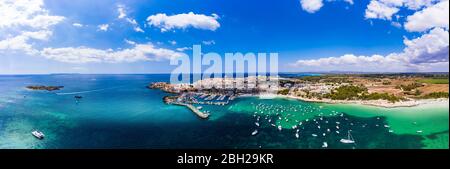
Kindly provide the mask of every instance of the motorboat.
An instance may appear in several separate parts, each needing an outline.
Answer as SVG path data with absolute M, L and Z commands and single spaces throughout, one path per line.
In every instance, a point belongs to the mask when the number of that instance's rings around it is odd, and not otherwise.
M 34 136 L 39 139 L 43 139 L 45 135 L 41 132 L 37 130 L 35 130 L 31 132 L 33 136 Z
M 257 135 L 258 134 L 258 130 L 254 130 L 251 134 L 253 136 Z

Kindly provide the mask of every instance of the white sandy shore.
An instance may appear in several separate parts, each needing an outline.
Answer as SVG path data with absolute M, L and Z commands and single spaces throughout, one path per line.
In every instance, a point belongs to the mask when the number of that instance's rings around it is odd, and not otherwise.
M 405 101 L 401 101 L 393 103 L 386 100 L 342 100 L 320 99 L 322 100 L 317 99 L 313 99 L 288 95 L 265 94 L 264 94 L 260 95 L 242 95 L 239 97 L 257 96 L 268 99 L 277 97 L 280 98 L 287 98 L 296 99 L 309 102 L 331 103 L 332 104 L 357 104 L 375 106 L 388 108 L 401 107 L 411 107 L 420 105 L 431 104 L 435 104 L 449 102 L 449 98 L 429 99 L 412 99 Z

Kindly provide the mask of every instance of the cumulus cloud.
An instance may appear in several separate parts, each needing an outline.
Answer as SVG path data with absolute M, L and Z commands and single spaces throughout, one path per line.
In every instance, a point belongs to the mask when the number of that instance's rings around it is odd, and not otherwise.
M 434 29 L 418 38 L 412 40 L 404 39 L 404 43 L 406 46 L 403 53 L 405 58 L 407 58 L 409 63 L 416 64 L 424 63 L 449 62 L 449 32 L 441 28 L 434 28 Z
M 365 18 L 368 19 L 376 19 L 391 20 L 393 15 L 394 15 L 399 12 L 401 8 L 407 9 L 415 11 L 420 10 L 425 7 L 431 6 L 436 3 L 442 1 L 448 1 L 446 0 L 371 0 L 367 7 L 365 11 Z
M 434 28 L 434 29 L 418 38 L 412 40 L 404 39 L 405 49 L 400 53 L 394 53 L 384 56 L 380 55 L 364 56 L 357 56 L 352 54 L 348 54 L 341 56 L 307 60 L 298 60 L 294 65 L 305 70 L 314 71 L 328 71 L 332 70 L 345 71 L 447 71 L 449 62 L 449 32 L 441 28 Z M 433 67 L 438 65 L 441 67 Z
M 412 15 L 407 17 L 407 21 L 405 24 L 405 29 L 409 31 L 414 31 L 419 32 L 426 31 L 434 27 L 442 27 L 448 29 L 449 27 L 449 1 L 444 1 L 428 7 L 422 10 L 417 12 Z
M 101 31 L 108 31 L 109 27 L 109 24 L 100 24 L 102 25 L 98 25 L 98 30 Z
M 353 0 L 300 0 L 300 4 L 302 9 L 309 13 L 314 13 L 318 11 L 324 6 L 324 2 L 328 2 L 341 1 L 345 2 L 351 5 L 355 4 Z
M 174 15 L 169 16 L 163 13 L 161 13 L 154 15 L 149 16 L 147 19 L 149 25 L 152 26 L 160 28 L 162 32 L 163 32 L 175 29 L 185 29 L 189 27 L 192 27 L 198 29 L 209 30 L 214 31 L 220 27 L 220 25 L 218 21 L 217 20 L 219 19 L 218 15 L 214 14 L 210 16 L 205 15 L 201 14 L 196 14 L 192 12 L 191 12 L 186 14 L 186 13 Z
M 110 49 L 105 50 L 85 47 L 81 47 L 53 48 L 45 48 L 39 53 L 45 58 L 68 63 L 99 63 L 103 62 L 110 63 L 129 62 L 144 61 L 155 61 L 166 60 L 175 58 L 185 55 L 182 53 L 171 50 L 162 48 L 158 48 L 151 44 L 135 44 L 133 48 L 120 50 L 117 51 Z
M 393 5 L 380 2 L 381 1 L 372 0 L 367 7 L 367 8 L 365 12 L 365 18 L 369 19 L 373 19 L 377 18 L 378 19 L 391 20 L 393 15 L 399 11 L 399 8 L 398 8 Z
M 301 5 L 302 9 L 310 13 L 314 13 L 320 9 L 323 5 L 323 0 L 300 0 Z
M 0 2 L 0 31 L 4 31 L 13 30 L 6 34 L 0 34 L 0 52 L 16 52 L 23 51 L 28 54 L 33 54 L 37 52 L 30 41 L 35 40 L 47 40 L 52 34 L 50 27 L 64 20 L 65 18 L 61 16 L 50 15 L 48 11 L 43 8 L 44 4 L 42 0 L 23 0 L 19 1 L 15 0 L 4 0 Z
M 37 29 L 45 29 L 62 21 L 65 17 L 50 15 L 46 9 L 43 8 L 44 5 L 43 0 L 19 0 L 21 1 L 13 0 L 2 0 L 0 3 L 0 28 L 17 27 L 27 27 Z

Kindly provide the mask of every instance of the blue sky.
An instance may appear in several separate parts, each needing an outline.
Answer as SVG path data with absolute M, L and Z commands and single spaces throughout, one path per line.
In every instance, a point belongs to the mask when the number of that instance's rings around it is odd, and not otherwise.
M 221 1 L 213 0 L 153 0 L 149 1 L 137 0 L 126 1 L 58 0 L 45 0 L 40 3 L 30 3 L 27 7 L 38 10 L 29 12 L 28 18 L 41 15 L 49 16 L 47 25 L 41 26 L 32 25 L 25 18 L 22 22 L 8 14 L 0 14 L 0 74 L 43 73 L 153 73 L 170 72 L 173 68 L 166 57 L 175 56 L 179 53 L 192 54 L 191 50 L 181 50 L 201 43 L 203 52 L 216 52 L 222 55 L 227 52 L 279 52 L 279 66 L 281 72 L 327 71 L 448 71 L 448 0 L 432 0 L 428 3 L 413 7 L 407 2 L 413 0 L 399 0 L 403 4 L 396 4 L 395 0 L 284 0 L 280 1 L 232 0 Z M 178 22 L 186 21 L 188 23 L 171 23 L 177 25 L 162 31 L 163 24 L 169 25 L 169 18 L 191 13 L 193 18 L 204 19 L 202 23 L 189 23 L 188 19 L 174 20 Z M 426 17 L 433 17 L 426 14 L 427 10 L 438 10 L 442 8 L 447 9 L 437 20 L 429 22 L 425 19 L 413 19 L 422 17 L 411 17 L 420 14 Z M 148 18 L 163 13 L 167 18 L 160 20 L 161 25 L 151 24 Z M 4 2 L 11 13 L 17 12 L 13 8 L 22 5 L 12 2 Z M 48 32 L 42 37 L 25 36 L 25 32 Z M 392 14 L 381 8 L 399 10 Z M 126 58 L 136 52 L 143 56 Z M 90 58 L 93 54 L 99 58 Z

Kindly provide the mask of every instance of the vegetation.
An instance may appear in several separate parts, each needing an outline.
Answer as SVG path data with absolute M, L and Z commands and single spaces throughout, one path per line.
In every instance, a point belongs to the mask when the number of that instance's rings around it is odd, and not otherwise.
M 427 78 L 418 80 L 417 81 L 421 83 L 436 84 L 449 84 L 449 79 L 447 78 Z
M 421 84 L 417 83 L 411 83 L 413 84 L 403 85 L 399 85 L 395 87 L 398 89 L 402 89 L 404 91 L 411 91 L 417 88 L 422 86 Z
M 277 93 L 277 94 L 286 95 L 289 93 L 289 89 L 282 89 L 281 91 L 280 89 Z
M 325 93 L 324 98 L 328 98 L 336 100 L 349 100 L 358 99 L 361 93 L 366 92 L 367 92 L 367 88 L 359 86 L 349 85 L 344 85 L 346 86 L 341 86 L 332 91 L 330 92 L 332 93 L 326 94 Z
M 383 100 L 387 100 L 393 103 L 403 100 L 404 100 L 404 98 L 395 96 L 396 95 L 385 93 L 373 93 L 367 94 L 365 93 L 359 97 L 360 99 L 365 100 L 378 100 L 382 99 Z
M 447 92 L 434 92 L 432 93 L 426 94 L 426 95 L 421 97 L 421 98 L 426 99 L 441 98 L 447 98 L 449 97 L 449 93 Z
M 389 81 L 383 81 L 383 83 L 381 84 L 386 85 L 391 85 L 391 82 Z
M 387 100 L 391 102 L 395 102 L 403 100 L 405 98 L 394 96 L 396 95 L 385 93 L 370 93 L 370 95 L 367 91 L 367 88 L 361 86 L 347 85 L 346 86 L 342 86 L 337 88 L 330 93 L 324 95 L 324 98 L 327 98 L 335 100 L 378 100 L 382 99 L 383 100 Z

